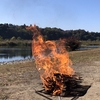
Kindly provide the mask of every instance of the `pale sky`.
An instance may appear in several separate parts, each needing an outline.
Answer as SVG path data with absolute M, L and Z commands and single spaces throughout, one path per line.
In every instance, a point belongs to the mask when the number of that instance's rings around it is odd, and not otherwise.
M 83 29 L 87 31 L 100 32 L 100 0 L 0 0 L 0 23 L 6 23 L 11 24 L 9 23 L 16 25 L 21 25 L 25 24 L 27 25 L 34 24 L 38 25 L 38 26 L 43 28 L 48 27 L 55 27 L 60 28 L 64 30 L 70 30 Z

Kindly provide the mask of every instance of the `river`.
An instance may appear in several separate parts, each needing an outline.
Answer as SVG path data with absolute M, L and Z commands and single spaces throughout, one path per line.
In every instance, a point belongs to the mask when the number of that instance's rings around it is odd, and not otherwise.
M 32 58 L 32 54 L 31 47 L 0 47 L 0 63 L 4 62 L 8 62 L 22 60 L 31 59 Z M 100 47 L 99 45 L 94 46 L 96 45 L 92 46 L 94 45 L 90 46 L 81 47 L 80 49 L 77 50 L 84 50 L 96 48 Z
M 32 58 L 32 56 L 31 47 L 0 47 L 0 62 L 7 62 L 19 60 L 24 60 Z

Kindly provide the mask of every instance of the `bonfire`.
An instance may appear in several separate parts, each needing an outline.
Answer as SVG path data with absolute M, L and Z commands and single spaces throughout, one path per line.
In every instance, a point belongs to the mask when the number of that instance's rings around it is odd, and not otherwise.
M 68 94 L 68 92 L 65 92 L 72 89 L 76 87 L 79 82 L 79 78 L 75 73 L 75 71 L 71 68 L 72 64 L 71 60 L 69 59 L 69 55 L 67 50 L 66 49 L 64 44 L 65 44 L 64 40 L 54 41 L 49 41 L 51 40 L 45 41 L 44 41 L 43 37 L 39 28 L 35 25 L 33 26 L 31 26 L 26 29 L 32 30 L 31 31 L 35 34 L 33 35 L 32 48 L 32 55 L 34 56 L 35 64 L 36 62 L 36 67 L 40 74 L 41 79 L 46 92 L 51 95 L 55 95 L 57 96 L 62 95 L 63 92 Z

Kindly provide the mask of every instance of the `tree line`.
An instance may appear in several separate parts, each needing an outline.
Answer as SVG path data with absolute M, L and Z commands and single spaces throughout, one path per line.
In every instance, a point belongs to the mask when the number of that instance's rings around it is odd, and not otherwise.
M 25 24 L 23 25 L 19 25 L 21 26 L 5 23 L 7 24 L 0 24 L 0 38 L 3 39 L 14 39 L 12 38 L 18 39 L 29 40 L 33 39 L 32 38 L 33 33 L 31 31 L 27 30 L 26 29 L 26 25 Z
M 61 38 L 65 38 L 74 37 L 78 39 L 79 40 L 84 40 L 82 41 L 86 40 L 84 41 L 89 40 L 93 41 L 98 40 L 100 40 L 100 32 L 92 32 L 86 31 L 82 29 L 74 30 L 63 30 L 59 28 L 55 28 L 48 27 L 44 28 L 40 28 L 41 30 L 42 35 L 43 35 L 45 40 L 57 40 Z M 28 26 L 24 24 L 25 25 L 15 25 L 6 23 L 4 24 L 0 24 L 0 39 L 9 39 L 13 38 L 18 39 L 28 40 L 32 40 L 33 33 L 25 28 Z

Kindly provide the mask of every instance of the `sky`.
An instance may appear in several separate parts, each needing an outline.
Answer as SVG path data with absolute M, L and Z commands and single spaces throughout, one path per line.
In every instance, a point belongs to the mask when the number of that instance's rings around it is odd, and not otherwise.
M 53 27 L 60 28 L 64 30 L 72 30 L 83 29 L 87 31 L 94 32 L 100 32 L 100 0 L 0 0 L 0 23 L 5 23 L 17 25 L 21 25 L 25 24 L 28 25 L 32 24 L 32 25 L 36 24 L 38 26 L 42 28 L 49 27 Z

